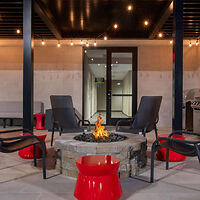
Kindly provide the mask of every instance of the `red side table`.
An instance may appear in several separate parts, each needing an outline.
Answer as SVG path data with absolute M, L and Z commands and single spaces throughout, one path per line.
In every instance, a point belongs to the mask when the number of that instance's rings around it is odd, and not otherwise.
M 43 113 L 37 113 L 35 114 L 36 118 L 36 124 L 35 128 L 38 130 L 42 130 L 46 129 L 46 115 Z
M 180 162 L 186 159 L 186 156 L 179 154 L 173 151 L 169 150 L 169 162 Z M 156 154 L 157 158 L 162 161 L 166 161 L 166 148 L 161 148 L 163 149 L 158 150 Z M 183 140 L 186 138 L 182 135 L 173 135 L 172 138 L 177 139 Z M 164 137 L 168 137 L 168 134 L 162 134 L 157 137 L 159 138 Z M 165 142 L 161 140 L 160 143 Z
M 18 151 L 18 155 L 23 158 L 26 159 L 32 159 L 34 158 L 33 145 L 28 147 L 27 147 Z M 42 150 L 38 147 L 40 146 L 36 145 L 36 156 L 37 158 L 41 158 L 42 156 Z M 37 134 L 33 134 L 41 138 L 45 144 L 45 139 L 47 135 L 48 134 L 39 133 L 35 133 Z M 24 133 L 20 134 L 21 136 L 24 135 L 30 135 L 30 133 Z M 45 151 L 46 149 L 46 143 L 45 145 Z
M 119 178 L 117 172 L 120 164 L 120 160 L 118 158 L 108 155 L 91 155 L 89 156 L 85 156 L 81 157 L 76 160 L 76 164 L 79 170 L 79 172 L 74 193 L 74 196 L 79 200 L 115 200 L 119 199 L 122 195 L 122 192 L 120 183 Z

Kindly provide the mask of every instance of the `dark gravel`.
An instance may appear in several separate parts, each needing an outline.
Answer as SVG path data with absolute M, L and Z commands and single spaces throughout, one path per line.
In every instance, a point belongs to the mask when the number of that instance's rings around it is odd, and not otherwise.
M 114 133 L 110 133 L 109 137 L 104 139 L 101 138 L 96 140 L 92 133 L 87 134 L 83 133 L 83 134 L 78 135 L 74 137 L 75 140 L 87 142 L 105 143 L 116 142 L 125 140 L 128 138 L 125 136 Z

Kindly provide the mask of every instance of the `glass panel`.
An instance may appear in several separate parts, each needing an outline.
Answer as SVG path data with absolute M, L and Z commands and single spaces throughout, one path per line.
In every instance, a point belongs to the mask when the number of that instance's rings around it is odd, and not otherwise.
M 111 65 L 112 71 L 111 69 L 112 91 L 111 112 L 111 118 L 127 118 L 132 117 L 132 53 L 112 53 L 112 60 Z
M 92 50 L 88 49 L 89 50 L 85 50 L 84 55 L 84 118 L 85 120 L 89 120 L 91 124 L 94 124 L 97 119 L 98 115 L 101 114 L 103 119 L 103 123 L 106 124 L 106 50 L 104 49 L 96 49 Z

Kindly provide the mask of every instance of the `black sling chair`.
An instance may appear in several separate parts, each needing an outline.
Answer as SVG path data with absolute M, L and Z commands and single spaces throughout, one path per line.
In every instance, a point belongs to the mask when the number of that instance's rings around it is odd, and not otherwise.
M 200 133 L 189 132 L 183 131 L 174 131 L 168 136 L 170 137 L 162 137 L 156 140 L 155 141 L 152 146 L 151 153 L 151 165 L 150 178 L 150 182 L 153 183 L 154 181 L 154 162 L 155 152 L 160 149 L 163 148 L 167 148 L 166 157 L 166 170 L 170 169 L 169 168 L 169 150 L 171 150 L 182 155 L 184 155 L 190 157 L 195 157 L 197 156 L 200 163 L 200 140 L 192 140 L 194 141 L 176 139 L 172 138 L 172 136 L 177 134 L 180 135 L 184 134 L 188 135 L 199 136 L 200 138 Z M 158 142 L 162 140 L 162 141 L 165 141 L 161 143 Z
M 41 148 L 42 152 L 43 168 L 43 179 L 46 179 L 46 175 L 45 156 L 45 145 L 41 138 L 40 138 L 32 133 L 31 131 L 23 129 L 16 129 L 14 130 L 0 131 L 0 135 L 3 134 L 18 132 L 23 132 L 31 134 L 29 135 L 19 136 L 15 137 L 11 137 L 1 138 L 0 136 L 0 152 L 5 153 L 10 153 L 15 152 L 17 151 L 33 145 L 34 157 L 34 166 L 37 166 L 36 149 L 36 145 L 37 145 Z

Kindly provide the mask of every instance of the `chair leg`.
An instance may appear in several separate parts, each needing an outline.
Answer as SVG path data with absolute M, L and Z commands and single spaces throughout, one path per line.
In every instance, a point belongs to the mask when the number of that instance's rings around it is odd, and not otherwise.
M 155 147 L 153 144 L 151 152 L 151 165 L 150 178 L 150 183 L 153 183 L 154 181 L 154 163 L 155 151 Z
M 198 145 L 195 145 L 196 149 L 199 162 L 200 164 L 200 151 Z
M 169 148 L 166 148 L 166 170 L 170 169 L 169 168 Z
M 51 142 L 51 146 L 53 146 L 54 133 L 55 129 L 54 131 L 55 128 L 53 123 L 52 133 Z
M 41 148 L 42 146 L 42 156 L 43 170 L 43 179 L 46 179 L 46 151 L 44 142 L 40 142 L 42 143 Z
M 34 160 L 34 165 L 36 168 L 37 164 L 36 151 L 36 145 L 34 143 L 33 148 L 33 152 L 34 156 L 33 154 Z

